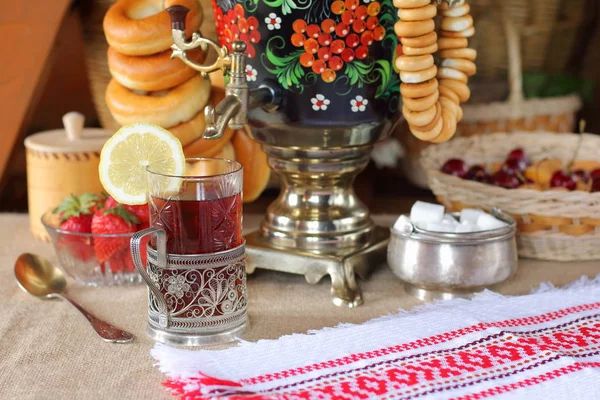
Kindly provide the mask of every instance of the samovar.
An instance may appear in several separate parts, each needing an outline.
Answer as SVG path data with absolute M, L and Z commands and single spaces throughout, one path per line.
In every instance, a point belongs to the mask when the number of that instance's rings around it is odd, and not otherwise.
M 195 32 L 189 40 L 185 36 L 184 24 L 187 8 L 175 5 L 167 10 L 172 18 L 173 55 L 204 74 L 220 69 L 227 73 L 226 98 L 214 108 L 206 106 L 206 127 L 204 140 L 221 137 L 226 126 L 236 130 L 249 123 L 253 139 L 260 143 L 267 154 L 270 167 L 282 180 L 281 194 L 268 208 L 259 230 L 246 236 L 248 273 L 260 268 L 304 275 L 308 283 L 316 283 L 327 274 L 331 276 L 331 294 L 336 305 L 359 306 L 363 299 L 354 274 L 366 279 L 370 268 L 384 262 L 389 229 L 377 226 L 370 217 L 369 210 L 356 196 L 352 186 L 356 175 L 366 167 L 374 144 L 389 135 L 398 106 L 400 80 L 392 64 L 399 41 L 393 29 L 397 18 L 392 0 L 343 0 L 332 1 L 310 0 L 217 0 L 213 5 L 219 45 Z M 216 49 L 218 56 L 213 65 L 198 65 L 187 58 L 186 51 L 199 47 Z

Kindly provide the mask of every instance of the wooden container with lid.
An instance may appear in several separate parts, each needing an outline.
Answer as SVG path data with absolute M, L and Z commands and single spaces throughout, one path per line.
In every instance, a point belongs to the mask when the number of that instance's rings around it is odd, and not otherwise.
M 101 193 L 103 189 L 99 179 L 98 168 L 102 146 L 110 136 L 110 132 L 104 129 L 84 128 L 84 116 L 76 112 L 69 112 L 63 116 L 64 129 L 41 132 L 25 138 L 27 173 L 28 201 L 31 232 L 36 239 L 48 242 L 50 239 L 40 220 L 41 216 L 47 211 L 58 205 L 63 198 L 72 194 L 78 195 L 87 192 Z

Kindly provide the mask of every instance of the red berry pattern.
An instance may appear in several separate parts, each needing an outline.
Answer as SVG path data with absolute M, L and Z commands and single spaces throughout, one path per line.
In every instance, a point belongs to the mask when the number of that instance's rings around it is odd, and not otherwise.
M 316 74 L 320 75 L 322 80 L 329 83 L 335 81 L 337 72 L 343 68 L 345 63 L 351 63 L 355 60 L 362 60 L 369 56 L 369 46 L 375 41 L 382 41 L 385 35 L 385 30 L 379 23 L 378 17 L 381 7 L 378 1 L 361 4 L 363 0 L 336 0 L 331 3 L 331 10 L 335 17 L 331 19 L 325 19 L 319 24 L 309 24 L 301 19 L 294 21 L 292 27 L 295 33 L 291 36 L 290 40 L 293 45 L 304 50 L 299 59 L 300 64 L 305 68 L 309 68 Z M 238 21 L 238 29 L 242 29 Z
M 221 46 L 226 46 L 231 52 L 231 46 L 233 41 L 240 40 L 246 42 L 246 52 L 249 58 L 254 58 L 256 55 L 256 50 L 254 45 L 260 43 L 261 36 L 258 30 L 259 26 L 259 22 L 257 18 L 253 16 L 246 16 L 244 8 L 241 4 L 237 4 L 225 14 L 217 5 L 215 0 L 213 2 L 214 17 L 217 29 L 218 37 Z M 295 26 L 294 31 L 298 32 Z

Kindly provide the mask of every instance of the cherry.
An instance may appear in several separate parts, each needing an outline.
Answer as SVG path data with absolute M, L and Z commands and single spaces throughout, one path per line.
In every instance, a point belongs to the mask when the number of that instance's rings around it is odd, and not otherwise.
M 292 27 L 295 33 L 303 33 L 305 32 L 307 27 L 307 23 L 303 20 L 302 19 L 298 19 L 293 22 Z
M 600 179 L 594 179 L 591 186 L 591 192 L 600 192 Z
M 307 53 L 314 54 L 319 50 L 319 46 L 318 41 L 312 38 L 310 38 L 306 40 L 304 44 L 304 48 Z
M 572 176 L 575 181 L 580 181 L 586 183 L 591 179 L 591 175 L 588 171 L 579 169 L 572 172 Z
M 343 50 L 343 51 L 341 54 L 341 58 L 346 62 L 350 62 L 354 60 L 355 56 L 353 49 L 347 48 Z
M 235 5 L 233 9 L 235 15 L 239 18 L 243 17 L 245 14 L 244 9 L 242 5 L 238 3 L 238 4 Z
M 483 166 L 477 165 L 473 165 L 475 166 L 470 167 L 466 175 L 465 179 L 485 183 L 490 183 L 491 178 Z
M 380 3 L 376 1 L 374 1 L 370 3 L 367 8 L 367 11 L 370 16 L 375 16 L 379 14 L 380 10 Z
M 550 187 L 561 187 L 566 188 L 571 191 L 575 190 L 577 187 L 576 183 L 572 176 L 561 170 L 554 172 L 551 178 L 550 183 Z
M 350 33 L 346 38 L 346 45 L 349 47 L 355 47 L 359 45 L 360 41 L 360 40 L 359 36 L 355 33 Z
M 366 22 L 362 20 L 358 19 L 360 20 L 355 20 L 352 25 L 352 29 L 355 30 L 353 31 L 359 34 L 364 32 L 366 28 Z
M 502 187 L 508 189 L 513 189 L 519 187 L 521 184 L 521 182 L 516 175 L 511 175 L 504 171 L 500 170 L 494 174 L 491 178 L 491 183 L 496 186 Z
M 374 39 L 373 40 L 373 35 L 372 31 L 371 31 L 367 30 L 369 31 L 364 31 L 361 35 L 361 43 L 366 46 L 368 46 L 372 44 Z
M 319 49 L 317 54 L 319 59 L 325 61 L 329 60 L 331 57 L 331 52 L 330 52 L 328 47 L 323 47 Z
M 355 10 L 359 5 L 359 0 L 345 0 L 345 5 L 346 9 L 351 10 Z
M 357 8 L 354 12 L 355 17 L 358 19 L 364 20 L 367 18 L 368 14 L 367 7 L 363 5 L 362 5 L 358 7 Z
M 331 10 L 334 14 L 339 15 L 343 13 L 346 9 L 344 2 L 345 1 L 337 0 L 331 4 Z
M 525 161 L 521 159 L 516 159 L 512 158 L 514 159 L 507 159 L 502 166 L 502 170 L 506 172 L 511 175 L 515 175 L 524 172 L 527 167 L 527 165 Z
M 305 67 L 310 67 L 313 65 L 314 61 L 314 56 L 311 54 L 306 52 L 302 54 L 299 59 L 300 64 Z
M 507 154 L 506 160 L 513 159 L 521 160 L 525 162 L 528 165 L 532 164 L 525 153 L 524 149 L 520 148 L 516 148 L 511 151 Z
M 347 25 L 352 25 L 355 19 L 353 11 L 348 10 L 344 12 L 341 17 L 343 23 L 344 23 Z
M 305 36 L 301 33 L 294 33 L 291 37 L 291 41 L 294 46 L 297 47 L 302 47 L 304 44 L 306 39 Z
M 333 33 L 335 30 L 336 24 L 334 20 L 330 19 L 326 19 L 321 22 L 321 28 L 323 32 L 328 33 Z
M 344 37 L 349 33 L 349 29 L 348 25 L 342 22 L 343 23 L 339 23 L 336 27 L 336 34 L 340 37 Z
M 462 178 L 466 178 L 465 177 L 468 171 L 468 167 L 466 163 L 461 159 L 448 159 L 441 168 L 441 172 L 452 175 Z
M 322 34 L 318 37 L 318 41 L 321 46 L 329 46 L 333 40 L 331 35 L 329 34 Z
M 592 179 L 596 180 L 600 179 L 600 168 L 599 168 L 591 171 L 590 175 Z
M 381 26 L 377 26 L 373 31 L 373 35 L 375 40 L 378 41 L 382 41 L 385 36 L 385 29 Z
M 321 29 L 318 25 L 314 24 L 312 24 L 307 26 L 306 31 L 307 36 L 312 38 L 317 39 L 321 33 Z
M 329 68 L 330 68 L 335 71 L 337 71 L 341 69 L 343 67 L 344 63 L 340 56 L 333 56 L 329 59 L 328 64 Z
M 333 40 L 330 46 L 330 48 L 331 52 L 337 54 L 341 54 L 345 47 L 345 43 L 343 40 L 337 39 L 335 40 Z
M 379 26 L 379 21 L 377 17 L 374 17 L 372 16 L 367 19 L 366 24 L 367 29 L 372 30 Z
M 258 21 L 256 17 L 252 16 L 250 16 L 247 20 L 248 26 L 250 30 L 254 30 L 258 28 Z
M 260 42 L 261 36 L 258 30 L 251 30 L 250 33 L 250 41 L 255 44 Z
M 326 67 L 326 65 L 324 61 L 322 60 L 317 60 L 313 63 L 312 68 L 313 72 L 314 72 L 319 75 L 325 71 Z
M 369 52 L 368 48 L 366 46 L 362 45 L 358 47 L 357 47 L 355 51 L 356 58 L 361 60 L 366 58 L 368 56 Z
M 329 83 L 334 81 L 336 77 L 336 72 L 333 70 L 329 68 L 327 69 L 325 69 L 321 75 L 323 81 Z

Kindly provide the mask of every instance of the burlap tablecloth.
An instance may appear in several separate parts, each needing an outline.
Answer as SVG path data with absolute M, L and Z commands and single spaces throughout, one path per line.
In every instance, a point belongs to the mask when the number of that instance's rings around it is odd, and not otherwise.
M 145 336 L 146 290 L 145 286 L 90 288 L 73 285 L 68 288 L 72 296 L 98 316 L 137 335 L 134 343 L 126 345 L 108 344 L 97 337 L 83 317 L 69 305 L 60 301 L 41 301 L 22 292 L 16 285 L 13 275 L 13 263 L 19 253 L 34 252 L 55 260 L 52 246 L 34 241 L 29 234 L 26 215 L 0 214 L 0 367 L 0 399 L 160 399 L 169 397 L 161 386 L 162 376 L 153 365 L 149 352 L 153 342 Z M 343 322 L 360 323 L 375 317 L 394 312 L 399 308 L 409 308 L 421 303 L 404 294 L 401 282 L 386 268 L 378 268 L 369 280 L 361 283 L 366 304 L 356 309 L 339 308 L 330 303 L 328 278 L 313 286 L 306 283 L 303 277 L 265 271 L 258 271 L 248 279 L 249 309 L 252 327 L 246 339 L 252 341 L 332 326 Z M 557 263 L 521 260 L 518 275 L 494 289 L 505 294 L 525 294 L 546 280 L 562 286 L 583 275 L 594 276 L 600 272 L 600 263 Z M 245 224 L 248 229 L 257 226 L 258 216 L 246 216 Z M 393 218 L 383 216 L 375 219 L 384 224 L 390 224 Z

